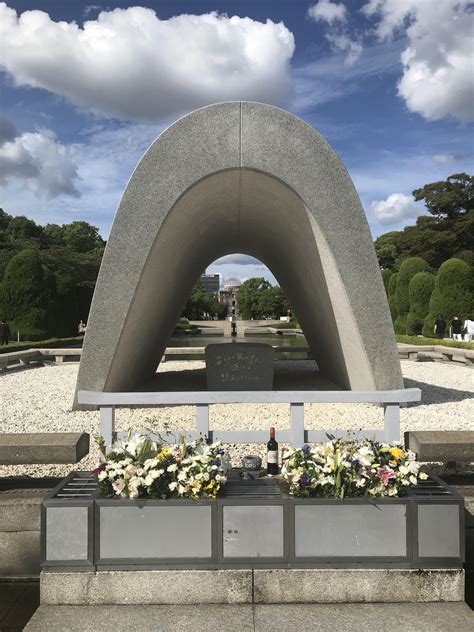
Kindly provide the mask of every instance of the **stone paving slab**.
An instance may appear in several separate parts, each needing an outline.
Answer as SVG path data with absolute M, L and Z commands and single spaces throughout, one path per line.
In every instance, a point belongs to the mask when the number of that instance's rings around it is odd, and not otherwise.
M 0 464 L 7 465 L 30 464 L 60 464 L 77 463 L 88 454 L 90 445 L 89 433 L 63 433 L 6 433 L 0 434 Z
M 472 632 L 474 628 L 474 612 L 464 603 L 433 603 L 429 604 L 367 604 L 255 605 L 234 605 L 216 606 L 212 605 L 162 606 L 41 606 L 26 627 L 26 632 L 97 632 L 122 632 L 139 630 L 143 632 L 171 632 L 195 630 L 201 632 L 273 632 L 277 630 L 300 630 L 306 632 L 374 632 L 388 627 L 399 632 Z

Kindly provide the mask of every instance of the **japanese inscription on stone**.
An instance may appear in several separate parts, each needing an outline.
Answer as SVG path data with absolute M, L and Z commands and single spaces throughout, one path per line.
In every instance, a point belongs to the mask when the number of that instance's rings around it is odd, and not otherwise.
M 227 390 L 273 390 L 274 354 L 273 348 L 266 344 L 250 343 L 224 343 L 208 345 L 205 350 L 207 381 L 207 388 L 212 391 Z

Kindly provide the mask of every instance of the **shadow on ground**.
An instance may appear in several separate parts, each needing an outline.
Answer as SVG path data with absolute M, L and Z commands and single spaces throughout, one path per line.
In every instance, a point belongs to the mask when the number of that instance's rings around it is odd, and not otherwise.
M 414 402 L 409 404 L 410 407 L 414 406 L 438 404 L 452 402 L 457 402 L 472 399 L 473 395 L 472 391 L 467 391 L 447 388 L 408 378 L 404 378 L 404 383 L 406 388 L 420 388 L 422 391 L 422 397 L 421 402 Z

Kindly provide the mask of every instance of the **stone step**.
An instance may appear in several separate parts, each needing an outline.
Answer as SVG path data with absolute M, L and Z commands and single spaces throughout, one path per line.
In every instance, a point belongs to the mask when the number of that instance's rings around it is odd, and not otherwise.
M 471 632 L 474 628 L 474 613 L 466 603 L 457 603 L 399 604 L 346 604 L 230 605 L 216 607 L 214 604 L 186 606 L 115 606 L 111 605 L 93 606 L 40 606 L 26 627 L 26 632 L 102 632 L 120 632 L 140 630 L 147 632 L 175 632 L 195 629 L 200 632 L 273 632 L 277 630 L 303 630 L 307 632 L 369 632 L 382 629 L 386 626 L 399 632 Z
M 88 454 L 90 443 L 89 434 L 85 433 L 0 433 L 0 464 L 6 465 L 29 464 L 61 464 L 76 463 Z
M 261 570 L 242 569 L 212 570 L 107 570 L 76 572 L 58 572 L 50 571 L 41 573 L 41 605 L 98 605 L 103 604 L 130 605 L 191 604 L 216 603 L 228 604 L 247 603 L 315 603 L 368 602 L 372 603 L 391 602 L 455 602 L 464 600 L 464 571 L 460 569 L 420 570 L 419 569 L 283 569 Z
M 405 433 L 405 445 L 416 453 L 419 461 L 428 462 L 474 462 L 474 431 L 436 431 L 410 431 Z

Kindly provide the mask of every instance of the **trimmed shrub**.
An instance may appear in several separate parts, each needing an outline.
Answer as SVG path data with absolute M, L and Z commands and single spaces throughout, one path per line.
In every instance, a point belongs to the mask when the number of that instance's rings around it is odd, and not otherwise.
M 9 323 L 12 336 L 18 331 L 23 338 L 36 340 L 49 337 L 53 333 L 54 325 L 53 320 L 55 295 L 54 276 L 50 274 L 45 274 L 37 251 L 25 249 L 21 251 L 11 259 L 6 269 L 4 277 L 0 287 L 0 316 Z
M 438 314 L 442 314 L 447 324 L 447 331 L 452 318 L 456 315 L 463 321 L 468 317 L 474 318 L 474 271 L 466 262 L 456 258 L 452 258 L 444 262 L 439 269 L 435 281 L 435 286 L 430 300 L 429 313 L 424 320 L 423 335 L 428 336 L 433 336 L 433 330 Z
M 397 309 L 395 299 L 395 293 L 398 276 L 398 273 L 393 273 L 390 278 L 388 285 L 388 300 L 390 311 L 392 318 L 393 323 L 397 316 Z
M 443 346 L 463 349 L 474 350 L 474 342 L 451 340 L 439 339 L 430 337 L 401 335 L 396 335 L 396 341 L 401 343 L 413 345 L 426 346 L 430 346 L 439 345 Z
M 389 284 L 390 280 L 394 273 L 394 271 L 389 269 L 381 269 L 381 274 L 385 289 L 387 295 L 388 297 L 389 291 Z
M 82 347 L 83 341 L 83 336 L 78 337 L 66 338 L 55 338 L 31 342 L 28 341 L 19 343 L 15 342 L 11 342 L 6 346 L 0 346 L 0 354 L 33 349 L 65 348 L 72 347 Z
M 396 334 L 406 334 L 407 328 L 407 318 L 410 307 L 409 292 L 409 284 L 411 279 L 419 272 L 427 271 L 429 267 L 426 261 L 420 257 L 409 257 L 402 262 L 398 273 L 394 297 L 397 311 L 397 316 L 395 320 L 394 326 Z
M 410 309 L 407 318 L 407 324 L 406 333 L 409 335 L 419 335 L 422 331 L 425 318 L 429 312 L 430 299 L 435 285 L 435 276 L 429 272 L 419 272 L 412 277 L 409 283 L 409 293 Z

